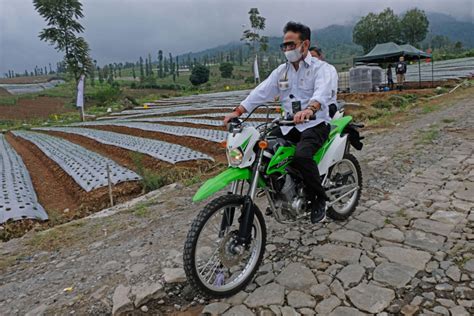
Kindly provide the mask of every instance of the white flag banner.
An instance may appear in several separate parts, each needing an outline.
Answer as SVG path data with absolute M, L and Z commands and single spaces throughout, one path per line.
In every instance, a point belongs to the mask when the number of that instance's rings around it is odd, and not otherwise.
M 77 97 L 76 106 L 79 108 L 83 108 L 84 104 L 84 84 L 85 74 L 81 75 L 80 79 L 78 83 L 77 90 Z
M 253 67 L 254 73 L 255 78 L 258 83 L 259 80 L 259 73 L 258 62 L 257 55 L 256 55 Z

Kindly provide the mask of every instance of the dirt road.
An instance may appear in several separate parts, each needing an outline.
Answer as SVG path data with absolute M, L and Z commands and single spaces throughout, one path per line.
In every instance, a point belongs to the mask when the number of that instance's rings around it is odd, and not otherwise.
M 4 315 L 105 314 L 130 310 L 133 315 L 158 314 L 198 314 L 203 306 L 210 313 L 233 315 L 252 315 L 266 309 L 271 314 L 295 315 L 299 314 L 363 315 L 367 313 L 468 315 L 474 313 L 474 258 L 473 254 L 474 226 L 474 112 L 474 101 L 467 92 L 453 97 L 451 104 L 438 111 L 418 114 L 414 119 L 389 130 L 367 132 L 363 152 L 355 152 L 361 162 L 364 179 L 364 190 L 360 205 L 349 221 L 313 225 L 305 223 L 295 227 L 281 226 L 269 218 L 267 224 L 269 235 L 264 265 L 254 281 L 247 289 L 230 299 L 217 302 L 194 298 L 183 278 L 181 250 L 190 222 L 204 203 L 191 204 L 191 198 L 197 186 L 187 187 L 172 185 L 147 195 L 138 203 L 129 202 L 116 213 L 106 217 L 79 220 L 39 233 L 30 232 L 22 238 L 0 245 L 0 309 Z

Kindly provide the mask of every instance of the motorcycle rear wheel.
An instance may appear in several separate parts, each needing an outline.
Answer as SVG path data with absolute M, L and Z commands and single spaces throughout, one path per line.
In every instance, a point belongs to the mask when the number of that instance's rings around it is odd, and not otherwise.
M 362 187 L 362 174 L 359 162 L 352 154 L 346 153 L 341 161 L 337 163 L 330 169 L 328 177 L 329 181 L 338 183 L 338 187 L 347 186 L 358 187 L 357 190 L 337 202 L 327 209 L 327 214 L 331 219 L 338 220 L 345 220 L 355 211 L 360 199 Z M 334 200 L 343 195 L 345 193 L 343 192 L 334 196 L 330 196 L 330 200 Z M 340 182 L 338 178 L 345 177 L 344 181 Z M 344 192 L 350 191 L 348 190 Z

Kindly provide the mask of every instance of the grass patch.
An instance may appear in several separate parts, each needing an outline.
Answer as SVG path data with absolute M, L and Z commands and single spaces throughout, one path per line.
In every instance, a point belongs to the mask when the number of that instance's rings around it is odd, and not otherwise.
M 391 224 L 391 220 L 388 218 L 387 217 L 384 221 L 385 224 Z
M 376 101 L 372 103 L 372 107 L 376 108 L 377 109 L 388 109 L 388 110 L 392 108 L 392 103 L 388 100 L 376 100 Z
M 454 260 L 455 264 L 460 268 L 464 268 L 464 265 L 472 258 L 466 256 L 461 259 L 457 258 Z
M 184 185 L 187 186 L 191 186 L 202 181 L 202 175 L 200 174 L 198 174 L 188 179 L 185 179 L 183 182 Z
M 150 169 L 146 168 L 143 164 L 143 154 L 135 152 L 131 153 L 131 158 L 135 166 L 137 173 L 142 177 L 141 182 L 145 191 L 148 192 L 158 189 L 165 185 L 170 183 L 168 178 L 167 178 L 166 174 L 160 174 Z
M 5 96 L 0 96 L 0 106 L 11 106 L 16 105 L 17 102 L 19 97 L 17 96 L 11 95 L 7 95 Z
M 396 215 L 399 217 L 404 217 L 404 219 L 407 215 L 405 210 L 403 209 L 399 209 L 401 210 L 397 211 Z
M 430 144 L 434 142 L 438 137 L 439 139 L 439 130 L 435 129 L 431 129 L 429 130 L 423 131 L 419 131 L 420 134 L 418 144 Z
M 436 94 L 438 95 L 447 93 L 449 90 L 447 88 L 443 87 L 440 87 L 436 88 Z
M 426 114 L 430 113 L 436 110 L 436 107 L 431 105 L 425 105 L 427 106 L 423 106 L 422 111 L 425 115 Z
M 442 119 L 442 122 L 445 123 L 451 123 L 455 122 L 455 119 L 451 118 L 446 118 Z
M 149 209 L 146 203 L 142 202 L 138 204 L 137 204 L 133 211 L 132 212 L 135 216 L 140 217 L 147 217 L 149 214 Z
M 50 251 L 56 250 L 71 244 L 76 241 L 80 234 L 79 230 L 86 224 L 85 221 L 75 221 L 68 224 L 64 225 L 60 227 L 54 228 L 36 233 L 32 238 L 27 241 L 27 244 L 35 249 Z

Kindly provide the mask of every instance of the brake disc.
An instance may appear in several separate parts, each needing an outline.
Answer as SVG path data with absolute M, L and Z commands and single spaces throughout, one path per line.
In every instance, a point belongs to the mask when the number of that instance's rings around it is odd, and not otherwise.
M 222 264 L 227 268 L 231 268 L 239 263 L 247 252 L 241 245 L 241 250 L 235 252 L 231 250 L 237 250 L 235 245 L 236 241 L 235 237 L 238 232 L 234 231 L 227 234 L 222 240 L 219 247 L 219 257 Z

